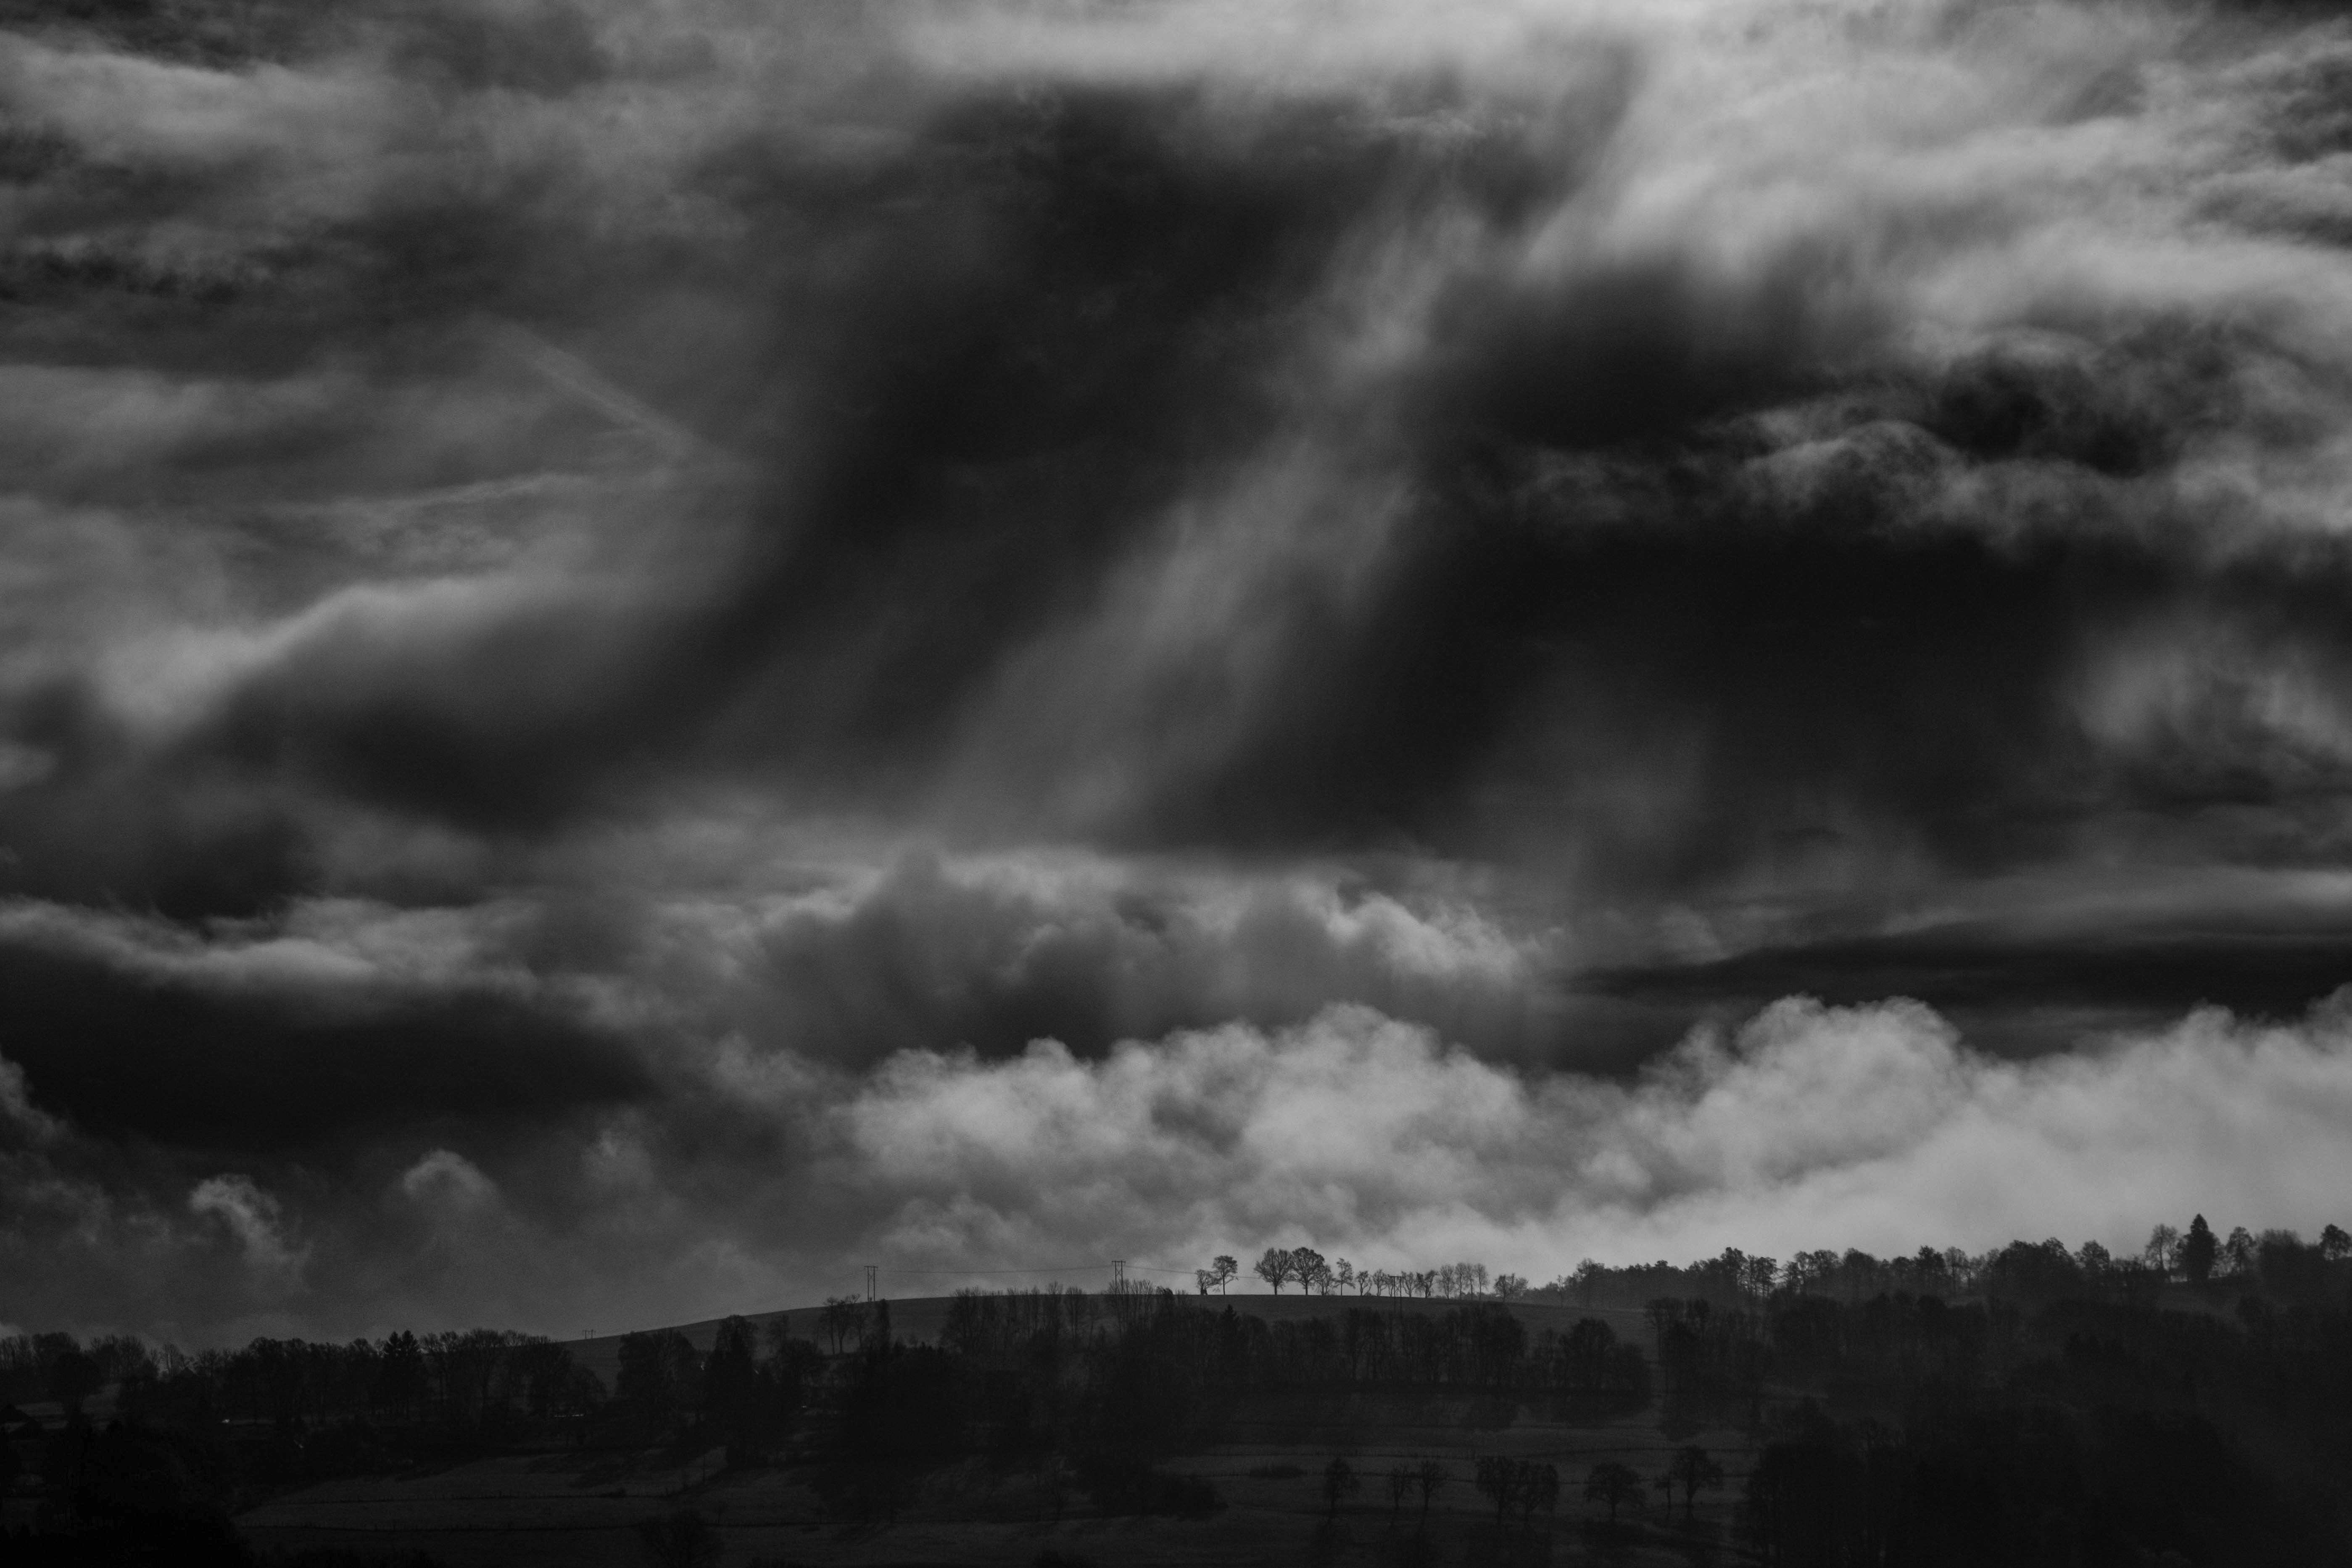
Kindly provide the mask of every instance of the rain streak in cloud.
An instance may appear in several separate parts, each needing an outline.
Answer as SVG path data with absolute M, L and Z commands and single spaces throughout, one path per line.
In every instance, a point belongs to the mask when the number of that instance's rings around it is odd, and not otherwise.
M 1033 5 L 154 4 L 90 12 L 0 3 L 0 1268 L 37 1284 L 11 1316 L 191 1339 L 434 1323 L 674 1320 L 841 1288 L 855 1259 L 946 1271 L 1313 1242 L 1367 1260 L 1488 1253 L 1522 1271 L 1740 1246 L 1983 1247 L 2059 1222 L 2121 1246 L 2197 1201 L 2313 1229 L 2343 1178 L 2352 742 L 2352 426 L 2351 26 L 2314 6 L 1930 2 L 1382 5 Z

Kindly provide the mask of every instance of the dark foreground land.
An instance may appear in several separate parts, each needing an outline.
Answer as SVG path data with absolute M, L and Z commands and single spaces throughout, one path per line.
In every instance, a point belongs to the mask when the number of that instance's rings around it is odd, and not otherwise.
M 558 1345 L 509 1334 L 447 1335 L 339 1347 L 281 1342 L 142 1369 L 67 1402 L 24 1401 L 2 1413 L 13 1469 L 0 1564 L 94 1562 L 514 1564 L 1255 1563 L 2290 1564 L 2352 1563 L 2352 1265 L 2311 1254 L 2198 1283 L 2126 1272 L 2088 1277 L 2045 1246 L 1946 1291 L 1879 1265 L 1756 1293 L 1736 1270 L 1671 1270 L 1691 1293 L 1611 1302 L 1025 1292 L 831 1307 Z M 1659 1280 L 1588 1279 L 1595 1298 Z

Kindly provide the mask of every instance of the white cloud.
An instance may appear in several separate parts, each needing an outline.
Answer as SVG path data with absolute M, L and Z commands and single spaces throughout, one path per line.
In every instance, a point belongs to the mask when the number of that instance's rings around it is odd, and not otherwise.
M 215 1217 L 237 1243 L 251 1271 L 267 1285 L 279 1289 L 298 1285 L 309 1250 L 291 1240 L 280 1201 L 247 1175 L 231 1173 L 207 1178 L 195 1184 L 187 1200 L 190 1213 Z
M 896 1220 L 877 1238 L 907 1264 L 1003 1266 L 1007 1247 L 1177 1258 L 1302 1237 L 1373 1262 L 1475 1255 L 1532 1275 L 1565 1269 L 1580 1257 L 1682 1258 L 1734 1245 L 1769 1253 L 1823 1246 L 1906 1251 L 1921 1244 L 1981 1247 L 2050 1234 L 2135 1245 L 2150 1226 L 2196 1212 L 2313 1229 L 2336 1219 L 2352 1163 L 2341 1130 L 2352 1113 L 2352 1016 L 2325 1009 L 2300 1026 L 2258 1026 L 2200 1011 L 2169 1030 L 2028 1064 L 1972 1053 L 1941 1017 L 1914 1002 L 1842 1009 L 1790 998 L 1726 1038 L 1701 1032 L 1633 1083 L 1515 1074 L 1363 1008 L 1335 1008 L 1299 1028 L 1265 1033 L 1238 1026 L 1124 1045 L 1094 1064 L 1045 1041 L 1012 1062 L 914 1052 L 893 1059 L 841 1111 L 865 1181 L 899 1199 Z
M 460 1216 L 471 1215 L 497 1203 L 499 1196 L 497 1185 L 477 1166 L 463 1156 L 446 1149 L 436 1149 L 423 1156 L 399 1177 L 399 1190 L 413 1202 Z

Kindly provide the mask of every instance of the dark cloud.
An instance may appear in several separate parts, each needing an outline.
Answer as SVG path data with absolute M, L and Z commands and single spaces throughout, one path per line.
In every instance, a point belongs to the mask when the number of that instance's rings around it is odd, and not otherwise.
M 1581 977 L 1599 993 L 1654 1006 L 1660 1033 L 1676 1037 L 1703 1018 L 1743 1016 L 1780 995 L 1807 994 L 1841 1005 L 1893 995 L 1917 998 L 1968 1027 L 1970 1038 L 1986 1048 L 2034 1056 L 2100 1031 L 2147 1027 L 2208 1005 L 2257 1018 L 2291 1019 L 2345 984 L 2346 933 L 2341 927 L 2260 931 L 2143 931 L 2027 936 L 2001 927 L 1960 928 L 1773 947 L 1709 963 L 1601 973 Z
M 193 1151 L 251 1156 L 322 1152 L 382 1131 L 543 1122 L 647 1097 L 654 1086 L 645 1065 L 617 1038 L 554 1007 L 457 984 L 415 995 L 367 996 L 294 984 L 247 985 L 141 973 L 95 957 L 16 948 L 0 954 L 0 975 L 10 996 L 6 1055 L 26 1070 L 38 1100 L 95 1135 L 134 1138 Z
M 1035 1038 L 1055 1038 L 1092 1058 L 1118 1041 L 1240 1019 L 1269 1027 L 1305 1022 L 1335 998 L 1373 1005 L 1505 1055 L 1532 1045 L 1527 992 L 1544 959 L 1455 900 L 1307 874 L 1245 879 L 1120 873 L 1100 863 L 952 865 L 928 855 L 907 860 L 846 898 L 837 890 L 785 903 L 740 935 L 720 996 L 729 1023 L 761 1046 L 864 1067 L 892 1052 L 950 1042 L 991 1059 L 1016 1054 Z
M 2174 1020 L 2202 1003 L 2285 1020 L 2333 992 L 2352 736 L 2342 500 L 2352 481 L 2352 275 L 2329 105 L 2352 36 L 2316 7 L 1478 7 L 1444 22 L 1368 2 L 1336 31 L 1276 8 L 442 3 L 152 4 L 0 7 L 0 1036 L 24 1163 L 1 1195 L 68 1194 L 8 1234 L 25 1258 L 86 1233 L 86 1293 L 154 1317 L 177 1268 L 203 1321 L 352 1321 L 352 1300 L 543 1305 L 597 1284 L 596 1247 L 654 1246 L 698 1292 L 775 1285 L 876 1236 L 965 1258 L 1094 1237 L 1133 1193 L 1073 1166 L 1104 1208 L 1058 1205 L 974 1118 L 1026 1093 L 1155 1143 L 1147 1186 L 1172 1247 L 1265 1216 L 1223 1195 L 1204 1153 L 1247 1152 L 1219 1074 L 1309 1092 L 1350 1062 L 1388 1088 L 1334 1102 L 1380 1128 L 1397 1096 L 1525 1116 L 1527 1141 L 1394 1134 L 1489 1232 L 1563 1245 L 1544 1183 L 1615 1213 L 1621 1240 L 1746 1209 L 1764 1166 L 1702 1178 L 1615 1124 L 1714 1125 L 1642 1078 L 1749 1025 L 1759 1060 L 1874 1041 L 1997 1121 L 2045 1084 L 1952 1042 L 2091 1076 L 2084 1036 L 2130 1029 L 2146 1061 L 2232 1050 L 2332 1073 L 2333 1014 L 2281 1031 Z M 1364 1246 L 1454 1234 L 1359 1171 Z M 946 1128 L 929 1165 L 896 1125 Z M 1564 1177 L 1541 1140 L 1594 1151 Z

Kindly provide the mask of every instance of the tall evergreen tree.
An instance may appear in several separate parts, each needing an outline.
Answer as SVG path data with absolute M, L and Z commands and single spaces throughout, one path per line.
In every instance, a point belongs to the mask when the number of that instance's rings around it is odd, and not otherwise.
M 2183 1269 L 2191 1282 L 2202 1284 L 2210 1277 L 2219 1253 L 2219 1242 L 2204 1216 L 2200 1213 L 2193 1218 L 2180 1247 L 2180 1258 Z

